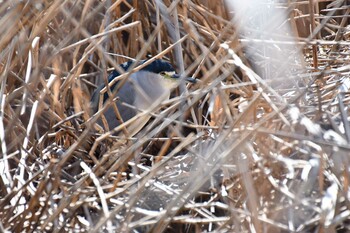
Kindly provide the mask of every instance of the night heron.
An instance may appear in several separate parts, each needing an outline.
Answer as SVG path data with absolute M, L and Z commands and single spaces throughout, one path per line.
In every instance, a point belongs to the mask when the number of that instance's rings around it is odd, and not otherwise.
M 101 91 L 105 86 L 105 84 L 100 85 L 93 94 L 91 100 L 93 113 L 96 113 L 99 109 L 100 102 L 105 104 L 109 97 L 115 99 L 117 110 L 115 108 L 112 103 L 103 113 L 110 131 L 124 122 L 128 121 L 142 111 L 149 110 L 155 103 L 159 103 L 164 100 L 169 99 L 171 90 L 177 86 L 180 81 L 180 77 L 170 63 L 160 59 L 159 59 L 152 62 L 136 72 L 131 74 L 122 86 L 118 85 L 123 81 L 118 81 L 110 86 L 111 92 L 116 94 L 111 97 L 106 91 L 103 95 L 103 101 L 100 101 Z M 150 114 L 141 114 L 141 116 L 133 123 L 127 126 L 128 135 L 133 135 L 140 131 L 150 118 Z M 113 70 L 107 79 L 109 83 L 120 75 L 119 71 Z M 127 72 L 134 62 L 132 61 L 121 64 L 121 68 Z M 184 79 L 189 82 L 195 83 L 195 79 L 188 77 Z M 101 118 L 97 121 L 103 128 L 103 124 Z M 142 60 L 138 65 L 144 64 L 148 60 Z M 118 112 L 120 113 L 121 119 L 118 119 Z M 115 92 L 115 88 L 119 89 Z

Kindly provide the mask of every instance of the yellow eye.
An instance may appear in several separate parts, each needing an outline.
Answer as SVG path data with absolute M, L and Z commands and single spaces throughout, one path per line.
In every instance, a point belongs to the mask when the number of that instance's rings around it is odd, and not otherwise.
M 161 71 L 159 74 L 165 78 L 170 78 L 171 79 L 175 73 L 174 71 Z

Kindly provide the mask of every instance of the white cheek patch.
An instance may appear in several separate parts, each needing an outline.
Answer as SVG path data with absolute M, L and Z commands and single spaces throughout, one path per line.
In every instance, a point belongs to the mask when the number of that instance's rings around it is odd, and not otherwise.
M 175 71 L 169 71 L 164 73 L 168 74 L 166 75 L 173 76 L 175 73 Z
M 166 72 L 166 76 L 168 76 L 170 77 L 166 77 L 160 76 L 163 84 L 167 89 L 171 89 L 175 87 L 176 87 L 177 84 L 179 80 L 174 78 L 170 78 L 176 73 L 174 72 Z

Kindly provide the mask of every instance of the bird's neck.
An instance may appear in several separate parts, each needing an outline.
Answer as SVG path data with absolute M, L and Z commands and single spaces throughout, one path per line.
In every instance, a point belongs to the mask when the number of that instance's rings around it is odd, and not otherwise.
M 154 74 L 147 72 L 139 71 L 143 73 L 137 75 L 140 77 L 136 80 L 138 85 L 145 94 L 147 94 L 150 100 L 156 100 L 160 98 L 169 98 L 170 94 L 170 90 L 168 86 L 164 85 L 163 81 L 161 76 L 154 76 Z

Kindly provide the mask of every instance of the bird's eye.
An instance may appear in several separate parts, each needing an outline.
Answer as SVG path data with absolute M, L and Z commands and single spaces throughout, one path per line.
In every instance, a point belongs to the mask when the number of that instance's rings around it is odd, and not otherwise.
M 163 72 L 159 72 L 161 73 L 159 74 L 163 76 L 167 74 L 166 73 L 165 71 L 161 71 Z

